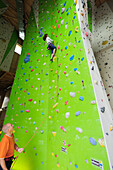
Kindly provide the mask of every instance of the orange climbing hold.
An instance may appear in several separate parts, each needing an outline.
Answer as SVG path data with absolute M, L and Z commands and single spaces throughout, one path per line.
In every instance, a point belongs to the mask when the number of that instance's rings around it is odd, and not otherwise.
M 75 1 L 75 7 L 77 4 L 78 0 Z

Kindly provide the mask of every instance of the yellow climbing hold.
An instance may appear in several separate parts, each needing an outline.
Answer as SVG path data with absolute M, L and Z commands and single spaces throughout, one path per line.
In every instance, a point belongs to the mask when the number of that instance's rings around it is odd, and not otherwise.
M 54 30 L 56 27 L 57 26 L 54 26 Z
M 54 153 L 52 153 L 52 156 L 54 156 Z
M 98 141 L 101 146 L 101 147 L 105 147 L 104 140 L 104 138 L 100 139 L 99 137 Z
M 59 104 L 57 103 L 52 107 L 54 108 Z
M 51 119 L 51 116 L 49 116 L 49 119 Z
M 55 61 L 56 57 L 56 55 L 53 59 L 53 63 Z
M 76 32 L 78 32 L 78 26 L 76 26 L 75 31 Z
M 60 167 L 59 164 L 60 163 L 57 163 L 57 167 Z
M 3 131 L 0 131 L 0 135 L 2 132 Z
M 56 132 L 52 131 L 54 132 L 52 132 L 53 136 L 56 136 Z
M 92 64 L 92 61 L 90 61 L 90 64 Z
M 108 40 L 105 41 L 104 42 L 103 40 L 102 45 L 106 45 L 108 42 Z
M 75 28 L 75 32 L 78 32 L 77 28 L 76 30 Z
M 98 85 L 98 81 L 94 80 L 94 82 L 97 86 Z
M 110 127 L 110 131 L 112 131 L 113 129 L 113 125 L 111 123 Z

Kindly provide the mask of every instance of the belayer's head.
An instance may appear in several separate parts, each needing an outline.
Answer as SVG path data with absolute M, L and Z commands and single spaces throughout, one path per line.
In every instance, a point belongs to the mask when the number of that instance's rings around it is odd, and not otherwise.
M 48 34 L 45 34 L 43 38 L 44 42 L 48 36 Z
M 2 131 L 6 134 L 12 134 L 14 130 L 14 125 L 13 125 L 9 123 L 5 124 L 2 128 Z

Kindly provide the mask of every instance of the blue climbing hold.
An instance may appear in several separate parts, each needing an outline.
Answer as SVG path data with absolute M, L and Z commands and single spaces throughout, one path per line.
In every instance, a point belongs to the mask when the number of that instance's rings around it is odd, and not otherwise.
M 24 80 L 27 82 L 28 80 L 29 79 Z
M 78 165 L 75 164 L 75 167 L 78 168 Z
M 24 63 L 26 63 L 30 61 L 30 55 L 28 53 L 24 60 Z
M 69 15 L 69 12 L 66 14 Z
M 70 83 L 71 84 L 73 84 L 72 80 Z
M 22 90 L 22 88 L 19 89 Z
M 33 124 L 35 125 L 36 123 L 34 120 Z
M 69 46 L 65 46 L 65 49 L 69 48 L 67 47 Z
M 77 17 L 75 16 L 72 18 L 75 19 Z
M 78 111 L 74 114 L 77 116 L 81 114 L 80 113 L 82 112 Z
M 68 22 L 65 23 L 68 24 Z
M 82 62 L 84 60 L 84 56 L 81 60 Z
M 21 113 L 23 113 L 23 110 L 21 110 Z
M 77 42 L 80 43 L 82 41 L 80 40 Z
M 84 99 L 85 98 L 81 96 L 80 95 L 79 100 L 83 101 Z
M 68 8 L 67 8 L 66 12 L 70 9 Z
M 27 94 L 30 95 L 29 91 Z
M 90 136 L 89 141 L 92 145 L 97 145 L 97 143 L 95 139 L 91 137 Z
M 74 71 L 77 71 L 77 68 L 74 68 Z
M 41 38 L 43 36 L 43 32 L 41 32 L 40 35 Z
M 72 30 L 70 31 L 69 32 L 68 36 L 70 36 L 72 32 Z
M 74 59 L 74 55 L 73 54 L 70 58 L 70 62 L 71 61 Z
M 37 51 L 38 50 L 35 50 L 35 54 Z
M 43 28 L 42 26 L 40 29 L 40 32 Z
M 67 1 L 65 1 L 64 6 L 65 6 Z

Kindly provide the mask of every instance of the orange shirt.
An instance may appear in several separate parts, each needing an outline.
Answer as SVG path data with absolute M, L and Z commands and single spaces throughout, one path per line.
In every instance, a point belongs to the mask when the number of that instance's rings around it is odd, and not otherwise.
M 0 143 L 0 158 L 6 158 L 10 157 L 14 155 L 14 147 L 15 141 L 14 140 L 14 136 L 12 133 L 12 137 L 10 137 L 5 134 Z

